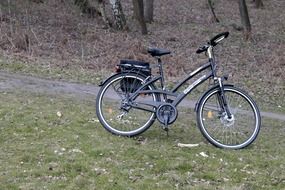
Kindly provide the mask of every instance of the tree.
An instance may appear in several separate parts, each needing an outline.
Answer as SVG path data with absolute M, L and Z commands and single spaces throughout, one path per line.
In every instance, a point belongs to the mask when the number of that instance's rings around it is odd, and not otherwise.
M 134 15 L 138 21 L 141 27 L 141 33 L 144 35 L 148 34 L 147 33 L 147 28 L 146 23 L 144 17 L 144 5 L 143 0 L 133 0 L 133 3 Z
M 103 0 L 98 0 L 99 5 L 99 9 L 101 13 L 102 18 L 106 26 L 109 27 L 111 26 L 111 24 L 109 20 L 106 15 L 105 5 L 105 1 Z
M 213 20 L 216 22 L 219 22 L 219 20 L 216 15 L 214 9 L 213 3 L 212 0 L 207 0 L 208 2 L 208 4 L 213 16 Z
M 146 0 L 144 1 L 145 5 L 144 16 L 146 22 L 150 23 L 153 22 L 154 5 L 154 0 Z
M 263 1 L 261 0 L 253 0 L 253 3 L 255 3 L 256 8 L 263 8 L 264 6 Z
M 74 0 L 74 4 L 78 6 L 83 14 L 86 14 L 91 17 L 95 17 L 97 15 L 101 15 L 101 14 L 96 8 L 96 7 L 91 6 L 89 0 Z
M 91 2 L 93 3 L 92 6 L 89 0 L 74 0 L 74 4 L 78 6 L 80 9 L 82 13 L 86 14 L 91 17 L 100 16 L 101 16 L 106 26 L 110 27 L 111 25 L 111 23 L 106 14 L 105 6 L 106 2 L 106 0 L 96 0 Z M 114 24 L 115 28 L 119 30 L 123 30 L 126 26 L 126 21 L 122 8 L 120 0 L 109 0 L 110 6 L 111 4 L 112 11 L 114 18 Z M 95 3 L 95 7 L 94 5 Z
M 240 0 L 238 1 L 239 3 L 239 9 L 241 18 L 241 22 L 243 27 L 244 35 L 245 39 L 248 40 L 250 38 L 251 34 L 251 26 L 247 8 L 246 1 L 244 0 Z
M 115 22 L 115 26 L 118 30 L 122 30 L 125 29 L 126 25 L 126 21 L 125 16 L 123 12 L 122 6 L 120 0 L 109 0 L 109 1 L 111 5 L 114 18 Z

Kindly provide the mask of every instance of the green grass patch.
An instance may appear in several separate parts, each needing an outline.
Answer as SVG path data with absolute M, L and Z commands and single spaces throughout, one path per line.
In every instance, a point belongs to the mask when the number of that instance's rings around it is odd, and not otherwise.
M 260 134 L 255 143 L 246 149 L 234 151 L 218 149 L 206 142 L 197 128 L 195 122 L 194 111 L 181 112 L 177 122 L 171 126 L 169 138 L 157 123 L 141 136 L 137 138 L 124 138 L 112 135 L 103 129 L 96 119 L 93 102 L 72 99 L 61 96 L 51 97 L 35 94 L 12 93 L 2 92 L 0 96 L 0 144 L 0 189 L 54 189 L 216 189 L 284 189 L 285 185 L 285 152 L 284 147 L 285 143 L 283 123 L 269 120 L 265 120 Z M 199 147 L 191 148 L 178 148 L 177 143 L 199 143 Z M 207 154 L 207 158 L 200 156 L 201 151 Z

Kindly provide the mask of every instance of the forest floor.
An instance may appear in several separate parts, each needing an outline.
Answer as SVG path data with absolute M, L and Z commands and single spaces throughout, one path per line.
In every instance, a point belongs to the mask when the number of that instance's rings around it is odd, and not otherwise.
M 155 0 L 155 22 L 148 25 L 149 32 L 148 36 L 142 36 L 138 27 L 131 18 L 131 0 L 122 1 L 124 10 L 127 16 L 129 27 L 129 31 L 117 31 L 105 28 L 100 18 L 90 18 L 81 14 L 79 10 L 69 1 L 4 0 L 0 2 L 0 164 L 0 189 L 84 189 L 232 189 L 236 190 L 259 189 L 285 189 L 284 135 L 285 93 L 285 62 L 284 58 L 285 40 L 285 0 L 264 0 L 265 9 L 257 9 L 248 2 L 252 26 L 252 40 L 244 41 L 241 32 L 235 30 L 233 26 L 240 23 L 237 1 L 233 0 L 225 1 L 219 0 L 215 1 L 216 12 L 221 22 L 213 23 L 206 1 L 194 0 L 190 3 L 186 0 Z M 218 57 L 220 74 L 229 74 L 229 81 L 246 90 L 255 100 L 265 115 L 262 119 L 262 128 L 256 141 L 246 149 L 233 151 L 218 149 L 207 143 L 196 126 L 194 111 L 182 107 L 177 122 L 171 126 L 168 137 L 156 122 L 150 129 L 137 138 L 123 138 L 112 135 L 105 131 L 96 118 L 94 100 L 98 89 L 97 84 L 112 73 L 116 64 L 122 59 L 136 59 L 151 62 L 155 61 L 146 53 L 146 48 L 150 46 L 166 48 L 172 50 L 172 55 L 163 57 L 168 85 L 172 84 L 207 61 L 205 56 L 195 54 L 196 49 L 211 37 L 222 31 L 230 31 L 230 36 L 215 50 Z M 178 143 L 199 144 L 193 148 L 178 148 Z M 197 95 L 203 91 L 204 87 L 191 96 L 197 99 Z
M 144 60 L 152 63 L 156 61 L 146 53 L 147 47 L 158 47 L 170 49 L 173 53 L 169 56 L 164 56 L 165 68 L 168 83 L 173 83 L 208 61 L 205 56 L 195 54 L 196 49 L 210 38 L 223 31 L 230 31 L 230 36 L 219 45 L 215 50 L 218 57 L 219 75 L 229 75 L 229 82 L 241 87 L 254 96 L 264 109 L 269 109 L 284 113 L 285 107 L 284 103 L 285 91 L 285 59 L 284 55 L 285 43 L 285 14 L 283 10 L 285 6 L 285 1 L 281 0 L 264 1 L 265 7 L 257 10 L 252 3 L 247 3 L 252 26 L 252 38 L 248 41 L 244 41 L 242 32 L 235 30 L 233 26 L 238 26 L 240 22 L 237 2 L 233 0 L 228 1 L 216 0 L 214 7 L 220 23 L 213 23 L 206 1 L 195 0 L 190 3 L 186 0 L 182 0 L 175 3 L 171 0 L 155 0 L 155 11 L 154 22 L 148 25 L 149 34 L 145 36 L 140 34 L 140 29 L 132 18 L 132 8 L 130 0 L 123 1 L 123 6 L 129 27 L 128 31 L 116 31 L 112 29 L 107 29 L 100 18 L 91 18 L 80 13 L 79 9 L 70 2 L 64 0 L 59 3 L 57 0 L 44 1 L 16 0 L 14 1 L 1 1 L 0 6 L 0 62 L 1 70 L 25 73 L 45 77 L 91 83 L 97 83 L 111 74 L 114 70 L 115 65 L 119 63 L 120 59 L 133 59 Z

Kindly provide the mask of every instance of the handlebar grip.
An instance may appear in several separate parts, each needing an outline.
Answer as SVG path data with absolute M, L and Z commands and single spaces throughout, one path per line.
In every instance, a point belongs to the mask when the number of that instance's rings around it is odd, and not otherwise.
M 230 32 L 224 32 L 222 33 L 221 33 L 217 35 L 210 40 L 210 45 L 215 46 L 217 45 L 219 41 L 223 40 L 223 39 L 228 37 L 229 33 Z
M 196 53 L 199 54 L 203 52 L 208 51 L 206 50 L 210 47 L 208 46 L 215 46 L 222 40 L 228 37 L 229 36 L 229 32 L 223 32 L 219 34 L 212 38 L 208 43 L 208 44 L 201 47 L 198 47 L 200 48 L 196 50 Z

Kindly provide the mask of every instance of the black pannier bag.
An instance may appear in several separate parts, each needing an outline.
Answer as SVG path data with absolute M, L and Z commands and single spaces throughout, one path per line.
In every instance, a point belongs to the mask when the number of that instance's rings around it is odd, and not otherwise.
M 117 72 L 124 72 L 128 73 L 129 72 L 136 73 L 142 75 L 146 77 L 151 76 L 151 69 L 149 65 L 149 63 L 141 61 L 131 60 L 121 60 L 119 65 L 117 65 Z M 138 80 L 133 78 L 126 78 L 120 81 L 120 87 L 123 92 L 128 93 L 132 93 L 136 91 L 141 85 L 141 81 Z

